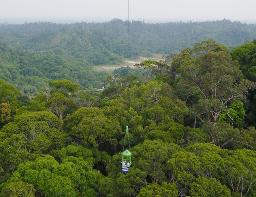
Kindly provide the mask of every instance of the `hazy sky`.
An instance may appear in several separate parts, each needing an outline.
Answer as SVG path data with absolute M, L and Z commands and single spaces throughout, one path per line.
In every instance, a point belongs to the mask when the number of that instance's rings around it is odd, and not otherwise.
M 227 19 L 245 21 L 256 21 L 256 0 L 130 0 L 131 8 L 131 18 L 135 20 L 139 19 L 148 21 L 153 20 L 163 20 L 167 21 L 184 20 L 186 21 L 191 20 L 204 20 Z M 13 19 L 18 20 L 30 19 L 37 20 L 57 20 L 61 19 L 82 20 L 87 20 L 91 21 L 96 20 L 108 20 L 112 18 L 118 18 L 125 19 L 127 16 L 127 0 L 0 0 L 0 21 Z

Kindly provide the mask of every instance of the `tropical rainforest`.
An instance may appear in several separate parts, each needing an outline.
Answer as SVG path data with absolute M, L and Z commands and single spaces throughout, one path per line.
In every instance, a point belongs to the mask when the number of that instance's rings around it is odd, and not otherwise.
M 83 23 L 69 24 L 37 23 L 17 25 L 0 24 L 0 78 L 5 80 L 13 84 L 17 87 L 25 94 L 33 95 L 37 92 L 48 86 L 49 80 L 62 79 L 72 80 L 78 83 L 83 87 L 93 89 L 100 89 L 105 85 L 104 81 L 110 76 L 103 72 L 98 72 L 93 68 L 97 65 L 122 64 L 125 58 L 133 59 L 139 56 L 146 57 L 150 57 L 155 54 L 161 54 L 164 56 L 170 56 L 178 52 L 184 48 L 190 47 L 194 44 L 205 40 L 212 39 L 220 43 L 225 44 L 228 48 L 232 48 L 252 40 L 256 38 L 256 25 L 245 24 L 238 22 L 232 22 L 227 20 L 211 22 L 171 23 L 148 24 L 138 21 L 134 21 L 130 23 L 130 32 L 128 36 L 127 29 L 127 21 L 114 20 L 104 23 Z
M 183 24 L 154 24 L 132 23 L 135 35 L 132 39 L 141 39 L 131 42 L 132 50 L 128 53 L 121 53 L 122 27 L 125 28 L 125 22 L 115 21 L 104 24 L 80 24 L 66 25 L 44 24 L 29 24 L 18 26 L 7 25 L 0 28 L 1 45 L 0 52 L 0 197 L 75 197 L 79 196 L 126 197 L 186 197 L 252 197 L 256 196 L 256 79 L 256 55 L 255 26 L 228 22 L 230 21 Z M 89 66 L 104 63 L 116 63 L 129 56 L 146 55 L 161 53 L 167 55 L 164 60 L 149 59 L 141 62 L 133 69 L 124 67 L 107 76 L 103 73 L 97 73 Z M 128 173 L 122 173 L 122 152 L 127 149 L 131 152 L 131 166 Z M 91 37 L 81 37 L 82 31 L 88 31 Z M 119 25 L 120 33 L 111 27 Z M 101 89 L 95 89 L 99 83 L 105 86 Z M 129 126 L 129 135 L 124 131 Z M 171 39 L 174 35 L 181 39 Z M 106 29 L 100 32 L 99 28 Z

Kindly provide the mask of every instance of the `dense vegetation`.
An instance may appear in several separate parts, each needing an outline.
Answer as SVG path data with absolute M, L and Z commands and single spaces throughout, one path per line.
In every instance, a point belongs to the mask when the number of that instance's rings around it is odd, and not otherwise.
M 163 62 L 145 61 L 138 65 L 147 71 L 142 74 L 125 69 L 115 72 L 102 92 L 95 92 L 84 89 L 77 83 L 67 80 L 52 80 L 49 84 L 49 89 L 29 99 L 21 95 L 17 89 L 5 81 L 0 81 L 0 196 L 49 196 L 53 197 L 66 196 L 164 196 L 221 197 L 256 196 L 256 137 L 255 122 L 247 118 L 256 116 L 255 109 L 252 109 L 254 96 L 254 81 L 256 46 L 255 42 L 249 43 L 230 51 L 223 45 L 210 40 L 204 41 L 184 50 Z M 132 153 L 132 166 L 127 174 L 121 173 L 121 152 L 129 146 Z M 129 144 L 125 137 L 125 128 L 127 124 L 130 128 Z
M 66 79 L 74 81 L 86 88 L 102 88 L 108 75 L 105 73 L 95 71 L 92 67 L 99 64 L 112 64 L 121 63 L 126 58 L 134 58 L 138 56 L 150 56 L 153 54 L 169 55 L 177 52 L 183 48 L 190 47 L 195 43 L 208 39 L 213 39 L 230 47 L 237 46 L 256 37 L 256 26 L 244 24 L 237 22 L 231 22 L 226 20 L 213 22 L 192 23 L 181 23 L 149 24 L 135 21 L 130 24 L 130 42 L 128 45 L 127 23 L 119 20 L 115 20 L 105 23 L 88 23 L 66 24 L 40 23 L 17 25 L 0 25 L 0 78 L 5 80 L 17 86 L 26 95 L 32 95 L 43 88 L 47 87 L 49 80 L 62 79 Z
M 37 53 L 38 52 L 32 53 L 26 52 L 14 48 L 10 48 L 7 44 L 0 44 L 0 78 L 10 82 L 14 84 L 21 90 L 23 94 L 28 95 L 32 95 L 38 91 L 43 89 L 47 87 L 49 80 L 60 79 L 68 79 L 76 81 L 80 83 L 83 87 L 90 88 L 101 88 L 105 79 L 106 79 L 107 73 L 96 72 L 92 68 L 85 64 L 80 61 L 62 54 L 57 54 L 53 52 Z
M 256 35 L 256 25 L 243 24 L 239 22 L 232 22 L 227 20 L 212 22 L 171 23 L 151 24 L 135 21 L 130 24 L 130 44 L 128 47 L 127 23 L 120 20 L 112 20 L 111 22 L 103 23 L 88 23 L 66 24 L 41 23 L 18 25 L 2 25 L 0 29 L 0 38 L 11 45 L 29 51 L 33 51 L 44 52 L 49 51 L 75 58 L 83 61 L 90 65 L 93 65 L 119 62 L 121 57 L 144 56 L 154 53 L 167 54 L 175 53 L 183 48 L 192 46 L 192 44 L 208 39 L 213 39 L 228 46 L 236 46 L 242 44 L 247 41 L 253 40 Z

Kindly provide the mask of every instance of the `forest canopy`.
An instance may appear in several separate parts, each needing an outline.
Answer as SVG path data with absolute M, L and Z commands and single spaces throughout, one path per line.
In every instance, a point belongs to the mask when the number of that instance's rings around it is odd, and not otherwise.
M 256 137 L 255 122 L 256 112 L 254 107 L 255 93 L 254 65 L 255 67 L 255 42 L 246 43 L 231 50 L 224 45 L 211 40 L 198 42 L 190 48 L 186 48 L 161 62 L 148 60 L 136 66 L 146 70 L 143 76 L 124 70 L 115 73 L 107 80 L 104 91 L 96 91 L 86 88 L 74 81 L 64 79 L 54 79 L 49 82 L 47 90 L 38 93 L 32 97 L 26 97 L 16 88 L 5 80 L 0 81 L 0 196 L 6 197 L 13 196 L 47 196 L 51 197 L 68 196 L 117 196 L 138 197 L 151 196 L 190 196 L 194 197 L 203 196 L 221 197 L 254 196 L 256 192 Z M 132 154 L 132 164 L 128 173 L 121 173 L 121 152 L 128 148 Z M 129 126 L 129 138 L 125 132 L 126 126 Z

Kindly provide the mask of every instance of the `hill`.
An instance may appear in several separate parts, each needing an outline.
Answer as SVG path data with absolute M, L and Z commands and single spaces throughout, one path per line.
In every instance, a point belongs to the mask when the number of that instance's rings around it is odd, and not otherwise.
M 144 56 L 154 53 L 168 54 L 177 52 L 183 48 L 190 47 L 194 44 L 203 40 L 212 39 L 217 41 L 230 47 L 239 45 L 256 38 L 256 25 L 243 24 L 239 22 L 233 22 L 226 20 L 209 22 L 173 23 L 166 23 L 150 24 L 137 21 L 133 21 L 130 25 L 130 43 L 128 47 L 127 39 L 127 22 L 119 20 L 113 20 L 106 23 L 86 23 L 66 24 L 38 23 L 19 25 L 2 25 L 0 29 L 0 40 L 5 41 L 13 46 L 30 51 L 63 53 L 71 57 L 81 59 L 89 64 L 100 64 L 120 62 L 120 58 L 125 57 L 130 57 L 139 55 Z
M 175 53 L 186 47 L 190 47 L 195 43 L 209 39 L 213 39 L 229 47 L 233 47 L 254 39 L 256 38 L 256 25 L 243 24 L 239 22 L 233 22 L 225 20 L 221 21 L 205 22 L 149 24 L 137 21 L 133 21 L 130 25 L 130 30 L 129 43 L 128 45 L 127 21 L 115 20 L 105 23 L 84 23 L 68 24 L 38 23 L 18 25 L 0 25 L 0 58 L 0 78 L 8 81 L 16 85 L 25 93 L 33 93 L 46 86 L 49 80 L 56 79 L 65 79 L 74 80 L 84 87 L 95 88 L 101 88 L 106 77 L 107 73 L 96 71 L 90 67 L 97 65 L 123 64 L 125 58 L 135 58 L 140 56 L 149 57 L 155 54 L 169 55 Z
M 21 90 L 24 94 L 29 95 L 33 94 L 44 88 L 46 88 L 49 80 L 60 79 L 68 79 L 76 81 L 80 83 L 83 87 L 90 88 L 99 88 L 103 86 L 103 83 L 106 77 L 104 73 L 95 71 L 90 67 L 86 64 L 80 61 L 62 54 L 58 54 L 50 51 L 42 53 L 36 52 L 28 52 L 11 48 L 5 44 L 0 44 L 0 78 L 13 83 L 17 87 Z

